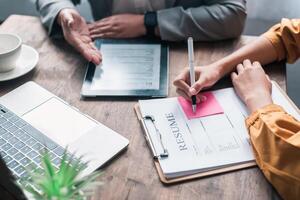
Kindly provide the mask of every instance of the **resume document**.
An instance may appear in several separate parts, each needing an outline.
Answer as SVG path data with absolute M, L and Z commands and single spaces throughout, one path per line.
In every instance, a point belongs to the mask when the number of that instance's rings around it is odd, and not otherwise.
M 163 172 L 167 178 L 172 178 L 202 172 L 233 165 L 249 162 L 254 160 L 254 158 L 248 133 L 245 124 L 245 119 L 248 115 L 246 108 L 236 95 L 232 88 L 228 88 L 212 92 L 215 97 L 223 109 L 223 114 L 218 114 L 189 120 L 186 116 L 177 98 L 173 98 L 149 100 L 145 100 L 139 101 L 142 116 L 152 115 L 155 119 L 155 125 L 162 135 L 162 139 L 165 146 L 169 153 L 169 156 L 165 158 L 159 158 L 159 162 Z M 294 116 L 299 116 L 279 91 L 277 87 L 273 86 L 273 98 L 274 102 L 282 106 Z M 163 150 L 159 138 L 151 121 L 145 121 L 147 128 L 156 151 L 161 153 Z

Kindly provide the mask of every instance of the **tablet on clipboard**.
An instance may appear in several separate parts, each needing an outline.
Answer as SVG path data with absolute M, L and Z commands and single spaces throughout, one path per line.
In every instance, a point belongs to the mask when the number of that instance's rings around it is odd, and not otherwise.
M 158 40 L 136 39 L 117 40 L 109 39 L 100 39 L 95 41 L 96 46 L 101 52 L 103 60 L 101 64 L 96 66 L 92 63 L 89 63 L 87 69 L 81 92 L 82 97 L 113 96 L 125 96 L 160 97 L 166 97 L 168 94 L 168 72 L 169 64 L 168 45 Z

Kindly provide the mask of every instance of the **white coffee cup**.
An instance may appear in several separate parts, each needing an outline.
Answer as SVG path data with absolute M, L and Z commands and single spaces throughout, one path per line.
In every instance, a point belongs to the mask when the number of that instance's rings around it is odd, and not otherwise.
M 16 67 L 16 63 L 21 53 L 22 41 L 20 37 L 14 34 L 4 33 L 0 33 L 0 72 L 6 72 L 11 70 L 15 68 Z

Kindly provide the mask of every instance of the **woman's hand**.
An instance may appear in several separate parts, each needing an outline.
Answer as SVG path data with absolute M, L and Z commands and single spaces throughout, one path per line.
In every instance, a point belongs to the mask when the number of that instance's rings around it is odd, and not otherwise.
M 146 34 L 146 29 L 144 25 L 144 15 L 130 14 L 120 14 L 118 15 L 114 15 L 103 19 L 92 23 L 88 25 L 89 29 L 92 39 L 101 38 L 132 38 L 142 36 Z
M 237 72 L 233 72 L 231 75 L 232 81 L 236 92 L 241 99 L 246 105 L 251 113 L 262 107 L 267 105 L 272 104 L 271 92 L 272 90 L 272 85 L 270 81 L 260 64 L 261 63 L 255 62 L 252 64 L 249 60 L 245 60 L 242 64 L 237 65 Z
M 62 28 L 65 40 L 79 52 L 84 56 L 84 58 L 96 64 L 100 64 L 102 58 L 100 53 L 94 45 L 90 36 L 90 35 L 87 24 L 83 17 L 81 17 L 79 13 L 76 10 L 72 9 L 64 9 L 59 12 L 58 17 L 57 19 Z
M 176 90 L 178 94 L 189 100 L 191 99 L 191 96 L 196 95 L 197 101 L 197 103 L 201 101 L 202 97 L 198 94 L 203 88 L 207 88 L 213 86 L 221 77 L 220 71 L 218 66 L 212 65 L 208 65 L 210 66 L 196 67 L 195 68 L 195 77 L 196 81 L 194 85 L 190 87 L 190 75 L 189 68 L 185 68 L 177 77 L 173 83 L 177 88 Z

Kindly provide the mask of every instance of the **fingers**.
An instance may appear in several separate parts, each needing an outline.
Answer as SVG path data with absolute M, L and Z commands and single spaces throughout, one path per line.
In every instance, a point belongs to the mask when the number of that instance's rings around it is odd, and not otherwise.
M 190 87 L 189 82 L 189 70 L 186 68 L 185 67 L 184 71 L 179 74 L 175 79 L 173 83 L 173 85 L 182 90 L 189 96 L 193 96 L 192 95 L 189 91 Z
M 91 62 L 93 58 L 92 59 L 92 54 L 89 53 L 88 49 L 84 47 L 80 47 L 79 50 L 79 51 L 82 55 L 87 61 Z
M 91 35 L 96 34 L 104 33 L 108 32 L 112 32 L 112 31 L 116 32 L 117 31 L 116 27 L 110 26 L 112 25 L 107 25 L 107 26 L 92 28 L 94 29 L 89 29 Z
M 102 56 L 100 52 L 96 49 L 94 49 L 91 45 L 89 50 L 91 55 L 92 55 L 92 60 L 90 61 L 97 65 L 99 65 L 102 61 Z
M 265 73 L 265 71 L 259 62 L 255 61 L 253 64 L 253 68 L 254 67 L 260 70 L 264 73 Z
M 97 65 L 101 63 L 101 58 L 100 54 L 90 49 L 87 49 L 87 48 L 83 50 L 83 56 L 90 62 L 92 62 Z
M 184 98 L 189 101 L 191 101 L 191 97 L 187 94 L 186 93 L 186 92 L 178 88 L 176 89 L 176 93 Z M 200 94 L 196 95 L 196 103 L 198 103 L 202 102 L 206 100 L 206 97 Z
M 99 54 L 95 52 L 94 53 L 92 56 L 92 58 L 91 63 L 92 61 L 95 65 L 99 65 L 101 63 L 102 59 L 102 57 L 100 53 Z
M 94 40 L 98 38 L 119 38 L 119 34 L 115 32 L 108 32 L 106 33 L 92 34 L 91 33 L 91 38 Z
M 62 25 L 69 28 L 74 28 L 72 27 L 76 25 L 75 24 L 81 21 L 85 21 L 76 10 L 72 9 L 65 9 L 64 11 L 63 9 L 62 18 Z
M 255 61 L 254 63 L 253 61 L 253 66 L 255 67 L 262 68 L 261 64 L 259 62 Z
M 81 41 L 85 43 L 92 43 L 92 40 L 89 35 L 82 35 L 81 37 Z
M 244 60 L 242 64 L 238 64 L 236 69 L 238 74 L 241 74 L 245 69 L 254 68 L 252 67 L 261 68 L 263 71 L 263 69 L 260 63 L 256 61 L 252 63 L 251 62 L 251 61 L 247 59 L 245 60 Z
M 101 54 L 94 45 L 91 38 L 89 34 L 88 27 L 85 21 L 76 10 L 70 9 L 68 10 L 63 10 L 62 14 L 61 23 L 64 32 L 64 36 L 67 41 L 71 45 L 87 60 L 96 64 L 100 64 L 102 60 L 102 58 Z
M 92 60 L 90 61 L 97 65 L 99 65 L 100 64 L 102 60 L 102 56 L 100 52 L 95 46 L 93 42 L 90 42 L 87 46 L 89 49 L 91 56 L 92 54 Z
M 99 21 L 101 22 L 96 22 L 89 24 L 88 23 L 88 27 L 90 31 L 94 31 L 98 29 L 105 29 L 105 27 L 111 27 L 113 26 L 111 22 L 107 21 L 103 23 L 104 22 Z
M 118 28 L 110 25 L 107 26 L 99 27 L 98 27 L 90 29 L 89 28 L 90 34 L 90 35 L 93 40 L 97 38 L 117 38 L 119 34 L 119 32 Z
M 186 92 L 178 88 L 177 87 L 176 92 L 177 94 L 183 97 L 187 100 L 191 101 L 191 99 L 186 93 Z
M 66 8 L 62 9 L 59 13 L 57 18 L 58 20 L 58 24 L 62 26 L 65 25 L 63 26 L 68 26 L 68 24 L 71 25 L 74 21 L 74 17 L 73 19 L 72 13 L 76 13 L 76 10 L 68 8 Z
M 100 20 L 100 22 L 105 23 L 103 22 L 111 21 L 112 20 L 114 16 L 109 16 L 111 17 L 107 17 Z
M 201 76 L 200 76 L 199 80 L 191 87 L 189 91 L 191 94 L 192 95 L 196 95 L 204 88 L 207 81 L 205 77 Z
M 93 42 L 88 43 L 90 44 L 91 48 L 97 51 L 98 51 L 98 50 Z
M 74 23 L 74 19 L 73 18 L 69 18 L 66 23 L 67 23 L 67 26 L 71 28 L 72 28 Z
M 89 31 L 92 39 L 101 38 L 114 38 L 118 37 L 118 27 L 112 19 L 112 17 L 109 17 L 104 19 L 93 23 L 88 25 Z
M 80 37 L 82 38 L 76 38 L 73 45 L 83 56 L 84 58 L 90 62 L 92 62 L 97 65 L 101 63 L 102 59 L 101 53 L 99 52 L 92 42 L 83 42 L 85 41 L 84 37 Z
M 77 50 L 83 55 L 86 60 L 91 61 L 92 61 L 92 55 L 93 55 L 89 50 L 88 46 L 84 43 L 80 41 L 78 41 L 76 45 L 77 45 Z
M 247 59 L 243 61 L 243 67 L 246 68 L 251 68 L 252 66 L 252 64 L 250 60 L 248 59 Z
M 198 72 L 198 76 L 196 77 L 199 77 L 198 81 L 191 87 L 190 88 L 189 76 L 190 78 L 189 68 L 185 68 L 185 70 L 179 75 L 178 75 L 173 83 L 177 88 L 177 93 L 189 100 L 190 100 L 193 95 L 196 95 L 196 99 L 198 104 L 201 101 L 205 100 L 205 96 L 203 96 L 200 94 L 199 93 L 201 90 L 207 86 L 208 79 L 207 76 L 203 75 L 201 75 L 201 71 L 196 71 Z
M 191 97 L 192 95 L 189 91 L 190 87 L 184 80 L 180 79 L 176 79 L 173 83 L 176 87 L 183 91 L 187 94 L 187 96 Z
M 91 56 L 91 58 L 90 62 L 92 62 L 97 65 L 98 65 L 100 64 L 102 60 L 102 56 L 100 52 L 99 51 L 94 49 L 90 46 L 88 47 L 88 52 Z
M 238 77 L 237 73 L 233 72 L 231 74 L 231 78 L 233 82 L 236 78 L 238 78 Z
M 242 64 L 238 64 L 236 70 L 237 68 L 237 73 L 239 74 L 243 72 L 244 70 L 244 66 Z

